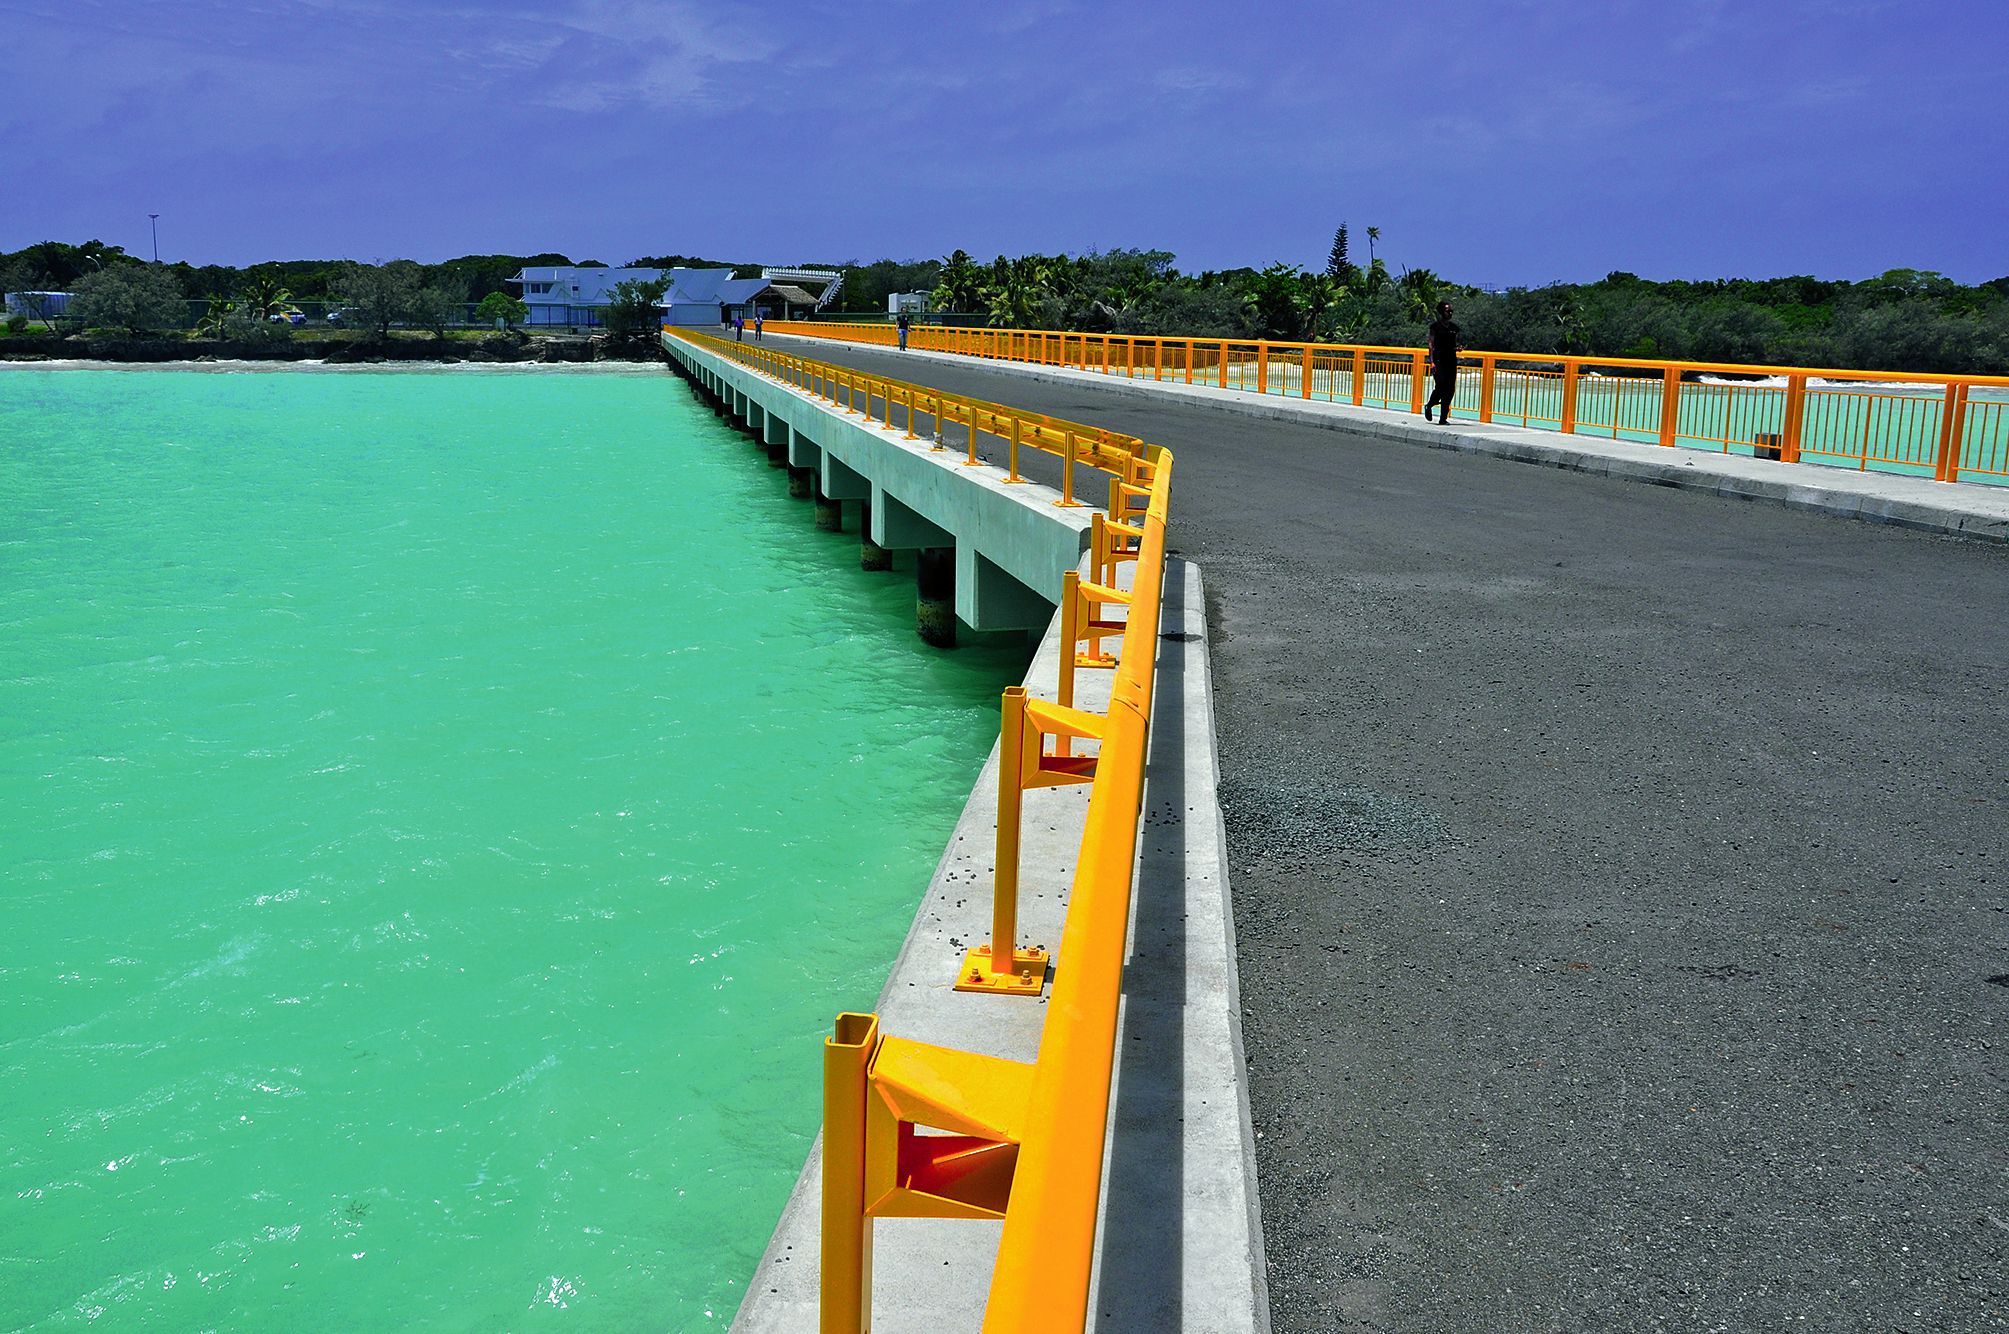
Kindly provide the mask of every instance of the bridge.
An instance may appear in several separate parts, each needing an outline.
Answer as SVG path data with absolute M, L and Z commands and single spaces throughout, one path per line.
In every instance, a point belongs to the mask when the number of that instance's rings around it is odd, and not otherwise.
M 1889 478 L 1883 510 L 1840 485 L 1826 505 L 1806 464 L 1783 484 L 1637 485 L 1622 467 L 1536 468 L 1512 427 L 1473 423 L 1460 450 L 1438 429 L 1337 404 L 1324 418 L 1278 416 L 1226 395 L 1211 403 L 1083 368 L 1041 368 L 769 334 L 771 342 L 839 365 L 1116 431 L 1170 448 L 1181 474 L 1169 547 L 1204 571 L 1270 1314 L 1279 1330 L 1717 1327 L 1985 1328 L 2004 1319 L 2002 1019 L 2009 995 L 2002 885 L 2009 698 L 2009 545 L 1944 534 L 2009 532 L 1996 489 Z M 1823 508 L 1917 525 L 1839 521 Z

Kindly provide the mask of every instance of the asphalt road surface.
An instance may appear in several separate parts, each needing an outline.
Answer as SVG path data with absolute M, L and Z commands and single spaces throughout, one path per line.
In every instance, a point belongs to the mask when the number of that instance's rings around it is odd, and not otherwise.
M 1278 1331 L 1738 1330 L 2009 1330 L 2009 857 L 2009 548 L 1278 423 L 876 351 L 818 345 L 823 357 L 1142 436 L 1176 452 L 1170 545 L 1201 564 L 1208 584 L 1244 1014 L 1274 1321 Z

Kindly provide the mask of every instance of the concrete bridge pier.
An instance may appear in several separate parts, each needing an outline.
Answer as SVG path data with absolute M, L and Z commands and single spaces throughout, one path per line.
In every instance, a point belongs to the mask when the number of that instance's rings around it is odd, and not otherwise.
M 872 503 L 869 494 L 861 501 L 859 518 L 860 546 L 860 569 L 869 572 L 885 572 L 893 569 L 893 553 L 875 540 L 875 533 Z
M 843 501 L 861 501 L 861 530 L 868 524 L 872 489 L 870 479 L 827 452 L 819 451 L 816 492 L 817 500 L 817 526 L 826 531 L 842 532 Z
M 797 499 L 811 498 L 814 493 L 814 472 L 810 469 L 786 465 L 785 460 L 779 466 L 787 466 L 789 497 Z
M 916 614 L 918 635 L 928 644 L 942 648 L 953 648 L 957 641 L 957 618 L 955 612 L 955 548 L 923 548 L 916 552 Z

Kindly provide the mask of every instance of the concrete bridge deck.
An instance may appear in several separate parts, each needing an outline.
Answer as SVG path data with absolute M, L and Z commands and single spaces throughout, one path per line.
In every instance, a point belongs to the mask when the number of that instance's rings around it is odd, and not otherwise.
M 813 355 L 1143 436 L 1179 455 L 1171 544 L 1207 571 L 1231 870 L 1273 1317 L 1278 1330 L 1985 1329 L 2009 1327 L 2009 1061 L 2009 870 L 2002 850 L 2009 786 L 2009 547 L 1401 443 L 1443 429 L 1381 415 L 1371 432 L 1227 415 L 1218 407 L 998 366 L 817 343 Z

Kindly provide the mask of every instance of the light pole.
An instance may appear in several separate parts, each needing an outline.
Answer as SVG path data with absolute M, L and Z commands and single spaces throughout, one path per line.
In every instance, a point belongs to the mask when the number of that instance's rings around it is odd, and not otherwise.
M 149 213 L 150 225 L 152 229 L 153 259 L 155 263 L 159 263 L 157 225 L 158 213 Z

